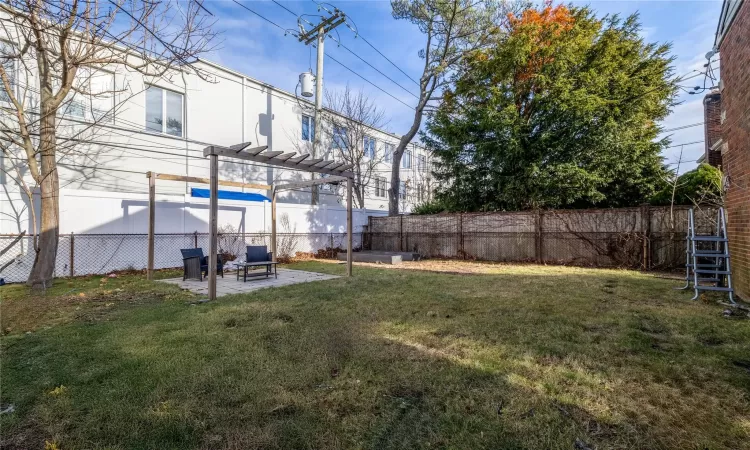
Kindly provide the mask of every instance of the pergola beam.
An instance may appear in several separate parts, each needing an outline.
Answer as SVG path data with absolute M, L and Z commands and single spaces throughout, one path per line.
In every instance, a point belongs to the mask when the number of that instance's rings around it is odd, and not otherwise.
M 284 153 L 274 151 L 262 153 L 268 147 L 264 146 L 238 152 L 230 148 L 218 146 L 209 146 L 204 149 L 204 156 L 210 156 L 212 155 L 231 158 L 235 158 L 280 167 L 317 173 L 353 178 L 354 174 L 347 170 L 351 169 L 352 165 L 346 165 L 334 168 L 320 167 L 315 167 L 316 164 L 323 162 L 323 159 L 316 158 L 311 160 L 306 160 L 310 155 L 303 155 L 287 158 Z
M 189 182 L 201 184 L 210 184 L 210 178 L 204 178 L 167 174 L 156 174 L 156 178 L 162 180 L 185 182 Z M 245 188 L 265 190 L 270 190 L 272 186 L 264 184 L 251 183 L 235 182 L 236 181 L 219 180 L 218 184 L 222 186 L 227 186 Z
M 294 182 L 282 185 L 274 186 L 273 190 L 277 191 L 303 188 L 305 187 L 309 187 L 317 185 L 338 183 L 347 181 L 349 179 L 347 177 L 339 176 L 331 176 L 329 177 L 306 181 L 298 182 Z

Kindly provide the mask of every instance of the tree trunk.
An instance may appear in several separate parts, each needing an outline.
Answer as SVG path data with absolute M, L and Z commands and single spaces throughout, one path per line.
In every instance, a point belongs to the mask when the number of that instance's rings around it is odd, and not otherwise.
M 33 266 L 26 284 L 35 289 L 42 289 L 51 287 L 54 275 L 58 245 L 59 227 L 59 180 L 56 165 L 56 136 L 55 131 L 56 109 L 42 107 L 40 134 L 40 146 L 41 166 L 40 171 L 42 179 L 40 185 L 40 209 L 41 209 L 39 234 L 36 249 L 36 254 Z M 43 89 L 42 94 L 42 106 L 46 103 Z
M 392 163 L 391 185 L 389 191 L 389 216 L 394 216 L 399 214 L 400 167 L 400 165 L 403 154 L 406 148 L 418 131 L 421 125 L 424 107 L 426 103 L 425 98 L 428 98 L 431 93 L 422 95 L 416 109 L 413 123 L 407 134 L 402 136 L 397 147 L 393 152 Z

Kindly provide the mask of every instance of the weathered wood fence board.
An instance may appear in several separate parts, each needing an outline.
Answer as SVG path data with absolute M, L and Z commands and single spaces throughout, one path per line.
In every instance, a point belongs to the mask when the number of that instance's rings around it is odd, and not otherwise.
M 653 207 L 645 205 L 634 208 L 578 210 L 556 210 L 375 217 L 370 218 L 365 241 L 370 249 L 385 251 L 414 251 L 426 257 L 472 259 L 494 261 L 533 261 L 547 263 L 611 267 L 626 267 L 650 269 L 666 269 L 684 266 L 688 207 Z M 714 225 L 716 210 L 699 208 L 696 212 L 699 233 L 711 232 Z

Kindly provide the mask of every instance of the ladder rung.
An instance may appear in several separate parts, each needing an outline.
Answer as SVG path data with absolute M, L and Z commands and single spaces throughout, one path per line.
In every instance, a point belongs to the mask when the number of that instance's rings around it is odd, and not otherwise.
M 699 269 L 695 270 L 695 273 L 702 274 L 707 274 L 726 275 L 731 275 L 730 271 L 722 270 L 704 270 Z
M 698 282 L 710 282 L 715 283 L 720 281 L 719 279 L 713 278 L 698 278 Z
M 723 266 L 720 264 L 696 264 L 695 267 L 698 268 L 719 268 Z M 693 267 L 693 264 L 690 264 L 689 262 L 688 267 Z
M 728 287 L 705 286 L 702 286 L 698 285 L 700 286 L 695 286 L 695 289 L 700 290 L 712 291 L 733 292 L 733 289 Z
M 696 257 L 701 257 L 720 258 L 729 258 L 729 254 L 724 253 L 708 252 L 700 251 L 702 252 L 696 253 L 693 255 Z
M 727 242 L 727 238 L 719 236 L 695 236 L 690 239 L 697 241 L 718 242 Z

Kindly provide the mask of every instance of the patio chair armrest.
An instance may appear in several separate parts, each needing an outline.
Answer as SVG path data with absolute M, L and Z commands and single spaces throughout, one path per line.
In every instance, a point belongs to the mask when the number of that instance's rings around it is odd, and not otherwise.
M 269 261 L 273 261 L 273 252 L 268 252 L 267 255 L 267 260 Z

